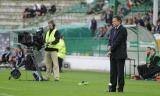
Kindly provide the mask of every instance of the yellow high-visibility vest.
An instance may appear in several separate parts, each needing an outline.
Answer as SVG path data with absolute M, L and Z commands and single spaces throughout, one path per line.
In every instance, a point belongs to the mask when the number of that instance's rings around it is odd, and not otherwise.
M 55 32 L 58 30 L 54 29 L 51 33 L 51 35 L 49 31 L 47 32 L 45 40 L 46 46 L 48 48 L 57 48 L 57 44 L 49 44 L 47 43 L 55 41 L 55 36 L 54 38 Z
M 63 39 L 60 39 L 59 43 L 57 44 L 58 48 L 58 57 L 62 58 L 63 59 L 65 57 L 66 51 L 65 43 Z

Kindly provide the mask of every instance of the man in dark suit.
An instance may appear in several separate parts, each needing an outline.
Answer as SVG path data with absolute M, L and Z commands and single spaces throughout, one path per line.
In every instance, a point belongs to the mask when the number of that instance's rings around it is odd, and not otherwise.
M 109 40 L 108 50 L 110 51 L 110 83 L 112 84 L 110 92 L 116 92 L 117 80 L 118 82 L 118 92 L 123 92 L 124 84 L 125 84 L 124 77 L 124 68 L 125 60 L 127 57 L 127 43 L 126 45 L 127 37 L 127 32 L 126 28 L 121 25 L 122 22 L 121 17 L 117 16 L 115 16 L 112 21 L 113 27 L 111 30 Z

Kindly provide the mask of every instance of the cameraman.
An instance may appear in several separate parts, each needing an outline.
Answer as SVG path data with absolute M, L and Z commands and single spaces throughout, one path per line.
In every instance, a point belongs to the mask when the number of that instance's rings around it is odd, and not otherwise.
M 45 37 L 44 41 L 45 39 L 45 54 L 44 58 L 47 70 L 46 69 L 47 77 L 43 79 L 49 80 L 51 75 L 52 69 L 52 61 L 54 65 L 53 71 L 54 73 L 54 79 L 55 81 L 59 81 L 59 79 L 60 75 L 59 77 L 59 71 L 58 58 L 57 54 L 58 50 L 57 45 L 60 39 L 60 34 L 55 27 L 54 21 L 53 20 L 49 21 L 48 20 L 48 25 L 49 29 L 46 33 Z

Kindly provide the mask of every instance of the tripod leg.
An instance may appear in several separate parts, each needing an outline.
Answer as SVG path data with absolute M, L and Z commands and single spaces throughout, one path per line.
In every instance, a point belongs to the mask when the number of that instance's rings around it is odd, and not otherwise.
M 26 80 L 28 80 L 27 76 L 28 78 L 27 70 L 25 70 L 25 73 L 26 77 L 25 75 Z
M 43 79 L 41 72 L 40 73 L 40 68 L 39 68 L 37 63 L 34 57 L 34 53 L 32 57 L 32 58 L 34 65 L 35 63 L 36 70 L 39 75 L 40 78 Z M 40 81 L 41 81 L 41 80 L 40 79 Z
M 42 81 L 42 79 L 40 75 L 37 71 L 32 71 L 32 73 L 36 81 Z

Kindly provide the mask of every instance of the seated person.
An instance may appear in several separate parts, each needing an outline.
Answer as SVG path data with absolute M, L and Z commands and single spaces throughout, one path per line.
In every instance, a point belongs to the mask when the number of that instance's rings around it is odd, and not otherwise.
M 54 14 L 56 11 L 56 6 L 54 5 L 52 5 L 48 11 L 52 14 Z
M 33 77 L 34 75 L 35 80 L 40 81 L 42 80 L 42 77 L 39 71 L 38 72 L 35 64 L 34 59 L 34 58 L 31 53 L 30 54 L 28 49 L 24 49 L 24 55 L 25 53 L 24 60 L 17 66 L 19 67 L 24 66 L 26 70 L 28 70 L 32 71 Z
M 9 61 L 9 57 L 11 54 L 10 47 L 6 47 L 5 50 L 0 59 L 0 64 L 3 63 L 7 63 Z
M 137 66 L 137 69 L 140 77 L 142 77 L 145 73 L 146 75 L 146 73 L 148 70 L 148 66 L 150 62 L 150 52 L 151 48 L 149 47 L 147 47 L 146 50 L 146 56 L 147 54 L 146 59 L 146 64 L 140 65 Z
M 15 68 L 22 62 L 24 58 L 24 54 L 23 50 L 20 45 L 17 45 L 16 48 L 15 47 L 13 53 L 9 58 L 9 62 L 13 68 Z
M 156 55 L 156 49 L 153 47 L 152 46 L 150 53 L 151 57 L 150 60 L 150 64 L 148 66 L 148 72 L 145 72 L 147 73 L 142 76 L 144 79 L 152 79 L 155 75 L 156 74 L 160 72 L 160 57 Z
M 44 15 L 47 13 L 47 9 L 45 5 L 43 3 L 41 6 L 41 14 Z

